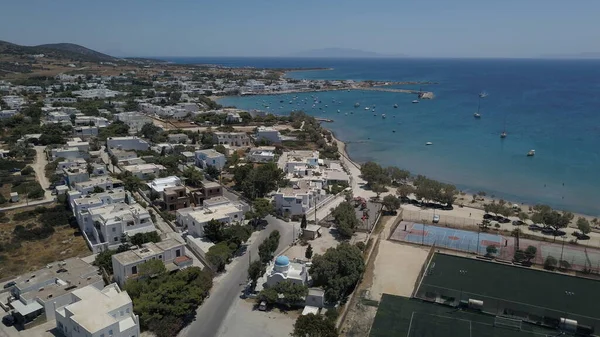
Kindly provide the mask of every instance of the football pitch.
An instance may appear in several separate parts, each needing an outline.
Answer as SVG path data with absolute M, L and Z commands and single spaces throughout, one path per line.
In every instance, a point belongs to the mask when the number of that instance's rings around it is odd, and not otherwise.
M 545 329 L 532 325 L 516 322 L 500 326 L 494 316 L 464 311 L 437 304 L 425 302 L 420 300 L 386 294 L 384 294 L 381 301 L 370 333 L 370 337 L 476 337 L 542 337 L 556 335 L 556 330 Z
M 530 321 L 541 322 L 563 318 L 575 320 L 579 323 L 600 329 L 600 314 L 596 309 L 600 300 L 599 281 L 555 273 L 451 255 L 435 253 L 431 260 L 416 293 L 416 297 L 430 301 L 440 302 L 455 306 L 461 301 L 476 300 L 483 302 L 483 311 L 496 315 L 519 316 Z

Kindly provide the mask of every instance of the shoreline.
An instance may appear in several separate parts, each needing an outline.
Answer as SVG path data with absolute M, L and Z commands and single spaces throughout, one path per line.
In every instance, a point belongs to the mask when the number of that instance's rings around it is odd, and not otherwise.
M 492 198 L 487 195 L 482 197 L 472 193 L 468 193 L 460 190 L 453 205 L 455 210 L 447 211 L 443 211 L 452 216 L 462 217 L 466 219 L 474 219 L 474 218 L 460 215 L 474 209 L 475 213 L 483 211 L 484 205 L 501 200 L 505 201 L 507 205 L 518 205 L 519 209 L 530 216 L 533 212 L 529 211 L 536 205 L 528 204 L 521 202 L 515 202 L 512 200 L 506 200 L 499 198 Z M 350 163 L 360 174 L 360 164 L 352 159 L 348 151 L 348 144 L 337 137 L 332 129 L 324 128 L 332 133 L 332 140 L 337 142 L 338 151 L 342 157 L 344 162 Z M 592 215 L 580 213 L 571 212 L 575 216 L 568 227 L 573 227 L 576 223 L 578 218 L 581 217 L 585 218 L 589 221 L 597 217 Z M 392 187 L 390 190 L 391 194 L 397 195 Z M 415 172 L 411 172 L 411 176 L 414 176 Z M 381 194 L 384 195 L 389 193 L 389 192 Z M 473 212 L 469 212 L 470 216 Z M 593 225 L 591 230 L 594 230 Z M 565 211 L 556 209 L 558 211 Z M 358 175 L 357 177 L 362 180 Z M 510 216 L 514 218 L 516 216 Z M 475 200 L 475 202 L 470 201 Z

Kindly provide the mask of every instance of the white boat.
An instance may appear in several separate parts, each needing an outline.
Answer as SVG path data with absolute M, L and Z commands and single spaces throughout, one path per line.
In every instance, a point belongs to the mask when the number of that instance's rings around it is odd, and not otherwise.
M 349 113 L 345 113 L 346 117 L 348 114 Z
M 340 113 L 340 110 L 338 108 L 337 113 Z
M 481 115 L 480 114 L 476 112 L 475 114 L 474 112 L 474 118 L 481 118 Z
M 527 154 L 528 157 L 533 157 L 535 154 L 535 150 L 531 149 L 533 150 L 530 150 Z
M 358 102 L 354 104 L 354 107 L 359 107 L 360 106 L 360 102 L 359 104 Z
M 386 115 L 384 114 L 382 114 L 382 118 L 385 119 L 386 117 Z
M 505 137 L 506 139 L 507 133 L 503 131 L 500 135 L 500 138 L 504 139 Z
M 395 103 L 393 107 L 395 108 L 398 108 L 398 105 L 396 104 Z
M 419 100 L 413 100 L 412 103 L 414 104 L 419 103 Z
M 365 107 L 365 110 L 369 110 L 369 107 Z
M 426 144 L 424 145 L 429 146 L 434 144 L 431 142 L 426 142 Z

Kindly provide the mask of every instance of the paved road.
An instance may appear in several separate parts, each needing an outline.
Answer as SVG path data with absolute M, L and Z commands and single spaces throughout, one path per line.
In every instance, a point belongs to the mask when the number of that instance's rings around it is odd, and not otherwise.
M 226 317 L 231 308 L 235 306 L 247 282 L 248 255 L 250 253 L 254 262 L 258 257 L 258 245 L 274 230 L 279 230 L 281 235 L 280 244 L 277 252 L 280 252 L 291 244 L 293 231 L 292 224 L 283 221 L 273 217 L 267 217 L 268 225 L 249 246 L 249 253 L 247 251 L 235 264 L 212 289 L 211 295 L 197 311 L 196 316 L 196 320 L 193 322 L 179 334 L 180 336 L 199 337 L 208 337 L 217 336 Z

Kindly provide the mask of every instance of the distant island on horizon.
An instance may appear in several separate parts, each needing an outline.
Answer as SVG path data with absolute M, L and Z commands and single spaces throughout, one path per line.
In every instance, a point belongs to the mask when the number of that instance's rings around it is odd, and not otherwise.
M 370 51 L 366 51 L 357 49 L 343 48 L 323 48 L 321 49 L 314 49 L 290 54 L 283 56 L 286 57 L 327 58 L 404 58 L 409 56 L 405 54 L 401 54 L 389 55 Z

